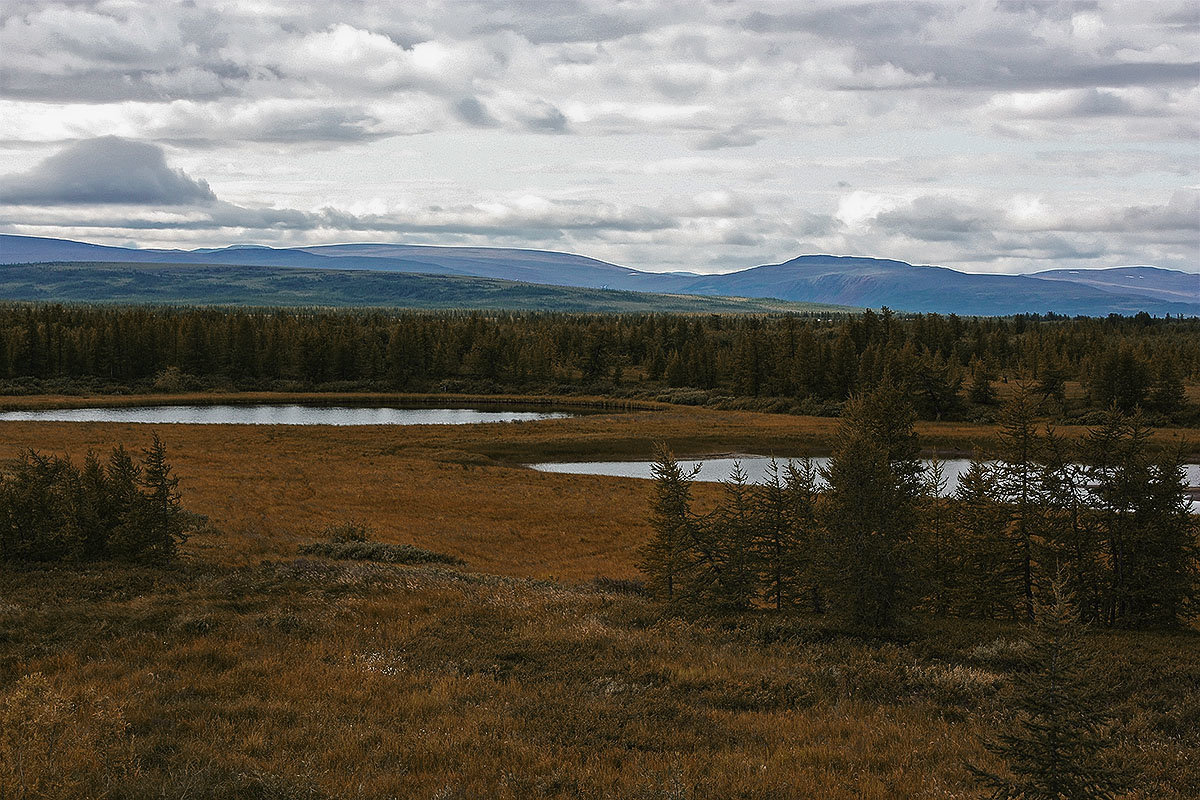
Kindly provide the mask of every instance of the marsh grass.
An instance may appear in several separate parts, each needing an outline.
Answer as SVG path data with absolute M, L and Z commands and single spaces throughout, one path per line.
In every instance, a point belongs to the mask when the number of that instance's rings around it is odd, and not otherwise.
M 1020 629 L 995 623 L 931 622 L 902 642 L 844 636 L 816 618 L 753 614 L 694 619 L 674 616 L 642 597 L 605 588 L 462 572 L 435 567 L 293 559 L 240 567 L 194 562 L 164 569 L 120 565 L 0 570 L 4 634 L 0 639 L 0 797 L 344 797 L 827 798 L 975 797 L 963 762 L 990 764 L 979 735 L 1004 716 L 1011 669 L 991 662 L 1007 645 L 980 650 L 978 644 L 1019 639 Z M 1191 798 L 1199 787 L 1200 643 L 1197 636 L 1103 633 L 1096 640 L 1108 655 L 1095 677 L 1118 709 L 1117 752 L 1146 776 L 1137 798 Z
M 808 798 L 977 798 L 963 763 L 997 767 L 978 742 L 1006 716 L 1010 677 L 1024 666 L 1021 628 L 1004 623 L 916 619 L 890 640 L 857 637 L 816 618 L 762 612 L 697 618 L 672 615 L 641 595 L 635 552 L 648 533 L 649 488 L 642 480 L 534 472 L 518 465 L 528 459 L 644 456 L 656 438 L 692 454 L 742 449 L 790 455 L 819 449 L 834 420 L 697 409 L 599 414 L 520 425 L 351 429 L 164 425 L 186 506 L 208 514 L 212 528 L 187 542 L 177 564 L 0 567 L 0 797 L 123 798 Z M 1200 637 L 1193 631 L 1172 634 L 1096 631 L 1088 635 L 1102 654 L 1094 680 L 1117 715 L 1116 752 L 1144 776 L 1135 799 L 1200 797 Z M 7 453 L 26 447 L 82 457 L 86 450 L 145 446 L 150 428 L 123 424 L 10 423 L 0 426 L 0 444 Z M 468 566 L 343 561 L 296 551 L 349 518 L 369 528 L 383 545 L 406 545 L 464 560 Z M 961 425 L 939 427 L 929 446 L 965 447 L 991 429 Z M 698 511 L 715 506 L 720 486 L 696 486 Z

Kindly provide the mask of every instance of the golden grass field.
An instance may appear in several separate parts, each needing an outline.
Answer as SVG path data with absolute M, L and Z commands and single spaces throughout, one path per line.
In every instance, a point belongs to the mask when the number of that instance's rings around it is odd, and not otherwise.
M 964 762 L 995 766 L 979 741 L 1002 714 L 1019 626 L 1001 623 L 925 620 L 889 642 L 839 635 L 820 620 L 761 612 L 700 620 L 678 616 L 647 600 L 595 588 L 594 578 L 636 578 L 636 549 L 648 534 L 649 484 L 631 479 L 539 473 L 519 466 L 527 461 L 646 457 L 657 439 L 684 455 L 736 451 L 788 456 L 825 451 L 837 420 L 667 407 L 521 424 L 401 427 L 154 426 L 169 446 L 187 508 L 210 516 L 219 532 L 190 540 L 178 565 L 162 569 L 122 566 L 0 568 L 0 799 L 29 797 L 814 798 L 978 798 Z M 1104 654 L 1096 676 L 1119 720 L 1112 733 L 1119 756 L 1143 775 L 1136 799 L 1200 797 L 1200 635 L 1096 632 L 1093 639 Z M 409 543 L 466 559 L 462 570 L 298 559 L 296 549 L 330 523 L 366 522 L 381 541 Z M 0 456 L 26 448 L 73 455 L 148 444 L 152 428 L 129 424 L 0 423 Z M 984 426 L 922 423 L 925 446 L 964 452 L 991 439 Z M 715 502 L 719 487 L 697 486 L 701 506 Z M 1164 442 L 1187 432 L 1159 431 Z
M 221 541 L 196 542 L 220 562 L 231 563 L 292 554 L 297 544 L 329 524 L 350 519 L 371 525 L 383 541 L 405 541 L 464 558 L 480 572 L 584 582 L 598 576 L 633 577 L 634 550 L 646 538 L 649 491 L 645 482 L 621 478 L 540 473 L 520 466 L 535 461 L 647 458 L 655 441 L 664 441 L 680 456 L 736 452 L 789 456 L 827 452 L 837 419 L 661 406 L 653 410 L 597 414 L 534 423 L 457 426 L 264 426 L 154 425 L 170 449 L 187 506 L 208 515 L 225 534 Z M 90 448 L 102 453 L 118 443 L 135 450 L 148 444 L 152 426 L 129 424 L 53 423 L 0 423 L 0 455 L 29 448 L 81 457 Z M 917 428 L 927 449 L 965 453 L 989 443 L 994 433 L 988 426 L 954 423 L 920 423 Z M 199 396 L 208 401 L 261 401 L 270 395 Z M 1166 443 L 1187 438 L 1188 430 L 1159 429 L 1155 436 Z M 370 395 L 319 396 L 325 402 L 364 402 Z M 716 499 L 718 487 L 698 485 L 700 503 Z M 161 402 L 197 402 L 195 395 L 157 398 Z M 1060 428 L 1064 435 L 1081 436 L 1083 428 Z M 312 400 L 318 396 L 289 395 L 287 401 Z M 96 399 L 82 399 L 76 405 L 96 405 Z M 387 396 L 393 403 L 413 396 Z

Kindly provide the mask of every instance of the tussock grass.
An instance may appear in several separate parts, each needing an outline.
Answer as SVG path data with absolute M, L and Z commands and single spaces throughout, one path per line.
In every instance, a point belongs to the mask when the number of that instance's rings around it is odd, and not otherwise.
M 436 563 L 458 565 L 465 565 L 466 561 L 457 557 L 420 548 L 407 544 L 390 544 L 381 542 L 359 541 L 319 542 L 300 546 L 300 553 L 304 555 L 320 556 L 339 560 L 372 561 L 399 564 L 423 564 Z
M 641 596 L 635 551 L 648 534 L 649 485 L 632 479 L 540 473 L 519 467 L 520 461 L 646 455 L 657 438 L 684 454 L 738 450 L 789 455 L 819 451 L 835 420 L 678 408 L 509 425 L 395 428 L 164 426 L 186 505 L 210 516 L 212 528 L 186 542 L 180 563 L 164 568 L 118 565 L 0 567 L 0 797 L 527 798 L 966 798 L 975 796 L 963 762 L 995 766 L 977 742 L 1006 715 L 1008 684 L 1025 663 L 1019 627 L 998 623 L 919 619 L 892 642 L 854 637 L 813 618 L 762 613 L 698 618 L 675 617 Z M 1200 635 L 1098 631 L 1089 634 L 1102 654 L 1094 682 L 1117 713 L 1117 753 L 1145 775 L 1137 800 L 1200 797 Z M 81 457 L 87 450 L 144 446 L 151 429 L 127 424 L 8 423 L 0 426 L 6 451 L 29 447 Z M 405 545 L 467 561 L 469 567 L 296 557 L 298 547 L 349 518 L 371 529 L 381 545 Z M 986 426 L 927 426 L 930 446 L 967 448 Z M 699 512 L 717 503 L 721 487 L 696 485 Z M 20 761 L 28 791 L 19 793 L 11 766 Z
M 841 635 L 816 618 L 753 614 L 697 619 L 680 618 L 635 595 L 544 581 L 415 566 L 292 559 L 242 567 L 194 563 L 158 570 L 128 565 L 0 570 L 5 635 L 0 642 L 0 764 L 21 763 L 30 797 L 233 797 L 944 798 L 975 796 L 962 762 L 991 763 L 978 737 L 1006 713 L 1006 685 L 1016 667 L 979 664 L 1008 646 L 979 651 L 979 644 L 1019 639 L 1020 629 L 1004 624 L 940 621 L 915 626 L 906 641 L 879 641 Z M 1135 798 L 1187 798 L 1199 788 L 1200 636 L 1104 632 L 1093 635 L 1109 655 L 1094 676 L 1118 711 L 1117 752 L 1147 776 Z M 11 768 L 0 772 L 0 796 L 20 796 Z

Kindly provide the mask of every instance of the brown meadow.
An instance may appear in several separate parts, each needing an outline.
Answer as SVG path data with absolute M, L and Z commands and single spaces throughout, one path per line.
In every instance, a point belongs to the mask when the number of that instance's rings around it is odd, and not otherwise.
M 441 797 L 816 798 L 977 797 L 964 763 L 991 764 L 978 741 L 1002 714 L 1021 629 L 1004 623 L 924 620 L 891 641 L 844 636 L 822 620 L 766 613 L 687 619 L 595 579 L 637 577 L 636 550 L 648 533 L 649 485 L 632 479 L 538 473 L 520 465 L 533 460 L 645 457 L 657 439 L 684 455 L 736 451 L 787 456 L 822 452 L 837 420 L 671 407 L 513 425 L 378 427 L 155 426 L 170 448 L 187 508 L 209 515 L 218 531 L 189 541 L 179 564 L 160 569 L 113 565 L 0 568 L 0 797 Z M 1159 633 L 1093 632 L 1102 659 L 1095 678 L 1115 712 L 1117 753 L 1144 776 L 1134 798 L 1200 797 L 1200 639 L 1195 633 Z M 412 544 L 466 559 L 464 569 L 350 564 L 296 556 L 325 526 L 350 520 L 368 524 L 382 541 Z M 80 457 L 89 449 L 146 446 L 151 428 L 125 424 L 1 423 L 0 453 L 28 447 Z M 991 439 L 986 425 L 919 424 L 926 447 L 962 452 Z M 719 487 L 697 486 L 700 505 L 715 504 Z M 1183 432 L 1159 431 L 1164 443 Z

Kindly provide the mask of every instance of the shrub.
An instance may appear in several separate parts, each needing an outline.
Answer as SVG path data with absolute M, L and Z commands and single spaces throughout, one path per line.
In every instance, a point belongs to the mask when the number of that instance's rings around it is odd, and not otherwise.
M 635 579 L 620 579 L 601 576 L 593 579 L 591 583 L 592 588 L 601 593 L 625 595 L 644 597 L 650 596 L 649 588 L 644 581 Z
M 166 458 L 166 447 L 156 435 L 137 464 L 123 447 L 114 448 L 105 465 L 91 452 L 80 469 L 69 458 L 26 451 L 8 463 L 0 474 L 0 561 L 51 561 L 116 557 L 131 560 L 164 561 L 174 556 L 179 545 L 203 518 L 183 511 L 177 489 L 178 480 Z
M 339 544 L 355 542 L 366 542 L 370 540 L 373 532 L 367 525 L 350 521 L 327 526 L 321 533 L 322 537 L 335 544 Z
M 344 540 L 313 543 L 300 547 L 300 554 L 319 556 L 340 560 L 371 561 L 399 564 L 439 564 L 463 565 L 467 562 L 457 557 L 423 549 L 407 544 L 394 544 L 357 540 Z

